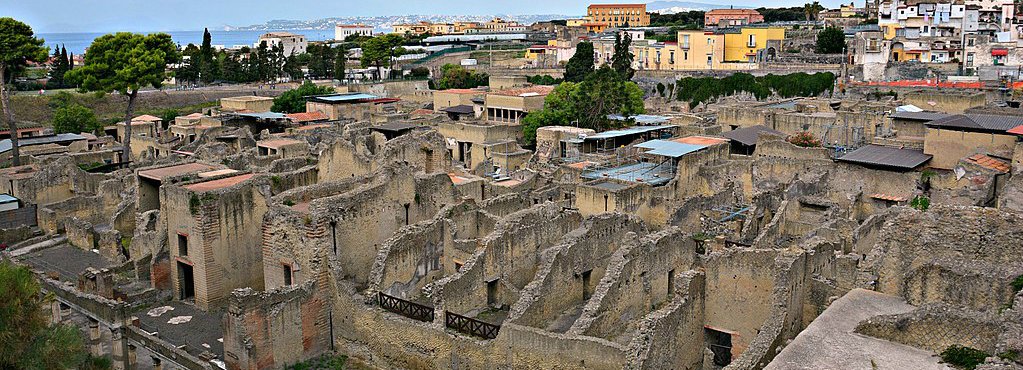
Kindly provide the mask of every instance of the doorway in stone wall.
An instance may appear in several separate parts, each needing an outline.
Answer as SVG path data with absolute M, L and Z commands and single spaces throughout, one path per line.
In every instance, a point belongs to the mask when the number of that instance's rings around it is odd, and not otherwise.
M 195 295 L 194 279 L 193 270 L 193 266 L 180 261 L 178 261 L 177 264 L 179 288 L 179 299 L 184 300 L 193 299 Z

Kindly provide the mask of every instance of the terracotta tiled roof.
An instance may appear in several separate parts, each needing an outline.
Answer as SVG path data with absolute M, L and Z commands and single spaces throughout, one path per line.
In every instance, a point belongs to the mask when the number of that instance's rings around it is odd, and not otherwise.
M 975 154 L 975 155 L 968 157 L 967 160 L 976 164 L 982 167 L 994 170 L 1005 173 L 1009 172 L 1011 170 L 1011 166 L 1008 162 L 982 154 Z
M 281 139 L 273 139 L 261 141 L 257 143 L 257 146 L 262 147 L 277 149 L 288 145 L 292 145 L 296 144 L 303 143 L 303 141 L 291 139 L 283 138 Z
M 1019 135 L 1023 135 L 1023 125 L 1021 125 L 1007 131 L 1007 133 L 1012 134 Z
M 199 192 L 203 192 L 225 188 L 241 183 L 253 177 L 253 173 L 231 177 L 188 185 L 184 187 L 190 191 Z
M 328 118 L 324 113 L 317 111 L 307 112 L 289 114 L 285 115 L 294 122 L 299 123 L 309 122 L 314 121 L 327 120 Z
M 908 200 L 908 197 L 900 196 L 899 196 L 880 193 L 871 195 L 871 198 L 876 199 L 897 202 L 904 202 Z
M 723 143 L 728 141 L 728 139 L 716 138 L 700 136 L 691 136 L 689 137 L 679 138 L 670 140 L 672 141 L 680 143 L 698 145 L 703 145 L 708 146 Z
M 133 117 L 133 121 L 150 122 L 162 121 L 162 119 L 161 118 L 150 115 L 141 115 L 134 118 Z
M 438 92 L 448 93 L 455 94 L 481 94 L 486 92 L 484 91 L 483 91 L 475 89 L 449 89 L 445 90 L 439 90 Z

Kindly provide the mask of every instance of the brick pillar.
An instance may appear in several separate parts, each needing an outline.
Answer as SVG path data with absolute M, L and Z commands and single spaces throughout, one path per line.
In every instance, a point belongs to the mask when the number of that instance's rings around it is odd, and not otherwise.
M 101 334 L 98 321 L 90 320 L 89 325 L 89 338 L 90 351 L 92 355 L 98 357 L 103 355 L 102 351 Z

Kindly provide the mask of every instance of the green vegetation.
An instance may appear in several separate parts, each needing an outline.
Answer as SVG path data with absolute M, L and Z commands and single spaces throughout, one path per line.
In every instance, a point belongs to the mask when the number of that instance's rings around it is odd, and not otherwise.
M 925 211 L 929 208 L 930 204 L 930 198 L 924 195 L 918 195 L 911 200 L 910 205 L 913 208 L 921 211 Z
M 84 66 L 71 70 L 64 76 L 67 81 L 81 86 L 82 91 L 118 92 L 128 98 L 125 117 L 125 129 L 124 148 L 130 147 L 131 131 L 130 123 L 139 89 L 150 86 L 159 88 L 167 77 L 167 65 L 174 63 L 179 59 L 177 48 L 169 35 L 161 33 L 144 35 L 123 32 L 105 35 L 95 39 L 86 53 Z M 121 155 L 124 162 L 131 162 L 131 150 L 124 150 Z
M 842 53 L 846 46 L 844 33 L 841 28 L 833 27 L 828 27 L 817 34 L 816 49 L 817 53 L 828 54 Z
M 52 59 L 52 63 L 47 84 L 47 89 L 55 89 L 72 87 L 65 83 L 64 76 L 65 74 L 72 69 L 72 57 L 67 53 L 66 48 L 62 46 L 61 48 L 54 48 Z
M 626 80 L 631 80 L 635 72 L 632 67 L 632 63 L 634 60 L 634 56 L 630 49 L 631 49 L 631 37 L 629 33 L 625 33 L 623 38 L 622 33 L 616 33 L 613 56 L 612 54 L 611 68 Z
M 703 27 L 705 12 L 703 11 L 690 11 L 686 12 L 681 12 L 673 14 L 668 14 L 650 13 L 650 26 L 655 27 L 667 27 L 671 26 L 696 29 Z
M 622 122 L 606 119 L 609 114 L 631 115 L 644 113 L 643 92 L 635 83 L 625 80 L 609 67 L 604 66 L 586 77 L 582 83 L 565 82 L 560 84 L 546 97 L 544 109 L 529 113 L 523 120 L 524 139 L 527 145 L 535 144 L 536 130 L 540 127 L 555 125 L 572 125 L 602 131 L 618 127 Z
M 958 345 L 952 345 L 945 350 L 940 354 L 942 361 L 960 369 L 972 370 L 976 368 L 979 364 L 983 363 L 985 358 L 989 356 L 987 353 L 970 347 L 966 347 Z
M 1011 283 L 1011 287 L 1012 287 L 1014 293 L 1018 293 L 1023 290 L 1023 275 L 1020 275 L 1015 278 Z
M 821 141 L 815 137 L 812 133 L 803 131 L 795 134 L 788 138 L 788 142 L 789 142 L 797 146 L 809 148 L 821 147 L 822 145 Z
M 0 369 L 105 369 L 110 367 L 110 360 L 94 358 L 89 355 L 81 332 L 75 326 L 62 324 L 48 325 L 48 313 L 42 309 L 53 299 L 51 294 L 44 294 L 40 285 L 29 269 L 0 261 L 0 340 L 3 344 L 0 348 Z
M 1015 362 L 1016 362 L 1019 357 L 1019 353 L 1013 350 L 1009 350 L 998 354 L 997 356 L 1001 359 L 1008 361 Z
M 800 72 L 786 75 L 769 75 L 761 77 L 755 77 L 746 73 L 736 73 L 724 78 L 704 77 L 699 78 L 689 77 L 677 80 L 677 100 L 690 102 L 690 108 L 694 108 L 701 103 L 705 103 L 722 96 L 729 96 L 741 92 L 751 93 L 758 99 L 765 99 L 773 93 L 783 98 L 816 96 L 833 89 L 836 76 L 830 72 L 808 74 Z
M 35 37 L 34 33 L 31 27 L 24 23 L 8 17 L 2 17 L 0 21 L 0 106 L 3 112 L 3 118 L 7 123 L 8 128 L 11 133 L 17 133 L 17 124 L 10 103 L 10 96 L 7 85 L 14 77 L 23 72 L 28 61 L 44 61 L 47 56 L 47 50 L 43 45 L 43 40 Z M 12 144 L 12 163 L 15 167 L 20 164 L 20 154 L 17 135 L 10 135 Z
M 453 64 L 446 64 L 441 67 L 442 75 L 436 83 L 436 88 L 440 90 L 453 89 L 460 89 L 473 88 L 481 86 L 486 86 L 489 82 L 489 75 L 485 73 L 480 73 L 466 69 L 461 66 Z
M 806 17 L 804 7 L 774 8 L 766 8 L 762 7 L 756 9 L 764 18 L 766 23 L 777 22 L 805 21 Z
M 549 75 L 534 75 L 527 78 L 528 82 L 535 85 L 557 85 L 564 81 L 562 79 L 553 77 Z
M 331 86 L 318 86 L 309 81 L 305 81 L 302 85 L 295 89 L 286 92 L 275 98 L 271 111 L 285 113 L 297 113 L 306 111 L 306 97 L 320 95 L 332 94 L 336 92 Z
M 322 355 L 322 356 L 298 363 L 287 367 L 286 370 L 339 370 L 344 369 L 347 360 L 347 356 L 341 355 Z
M 594 71 L 594 51 L 592 43 L 585 41 L 577 44 L 576 52 L 569 60 L 566 65 L 566 70 L 564 76 L 564 81 L 571 82 L 582 82 L 585 77 Z
M 59 107 L 54 111 L 53 118 L 53 128 L 56 133 L 73 133 L 90 132 L 94 133 L 102 130 L 102 125 L 100 125 L 93 111 L 90 109 L 77 103 L 71 103 Z

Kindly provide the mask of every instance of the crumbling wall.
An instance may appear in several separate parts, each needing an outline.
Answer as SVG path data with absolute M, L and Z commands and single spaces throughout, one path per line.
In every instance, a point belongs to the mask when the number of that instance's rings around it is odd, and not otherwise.
M 470 258 L 457 274 L 447 277 L 438 282 L 435 287 L 435 306 L 457 313 L 464 314 L 487 306 L 487 283 L 498 279 L 499 292 L 495 298 L 499 305 L 511 305 L 519 299 L 518 292 L 534 278 L 538 265 L 541 252 L 558 241 L 563 235 L 579 226 L 582 220 L 578 212 L 563 209 L 560 205 L 548 202 L 513 214 L 501 220 L 493 232 L 482 240 L 480 250 Z
M 706 280 L 706 325 L 720 331 L 732 332 L 733 358 L 744 352 L 757 335 L 758 331 L 771 316 L 772 307 L 774 303 L 775 279 L 778 270 L 775 261 L 780 252 L 773 250 L 741 250 L 731 249 L 721 252 L 716 252 L 709 255 L 705 262 Z
M 670 301 L 674 291 L 674 279 L 684 271 L 688 270 L 694 265 L 696 256 L 696 243 L 677 228 L 670 228 L 634 241 L 627 241 L 627 246 L 616 251 L 607 268 L 608 273 L 602 278 L 593 295 L 584 308 L 581 316 L 568 332 L 604 338 L 614 341 L 619 339 L 628 341 L 631 333 L 637 329 L 639 319 Z
M 704 290 L 705 282 L 703 273 L 691 270 L 679 275 L 675 283 L 673 299 L 668 305 L 644 317 L 637 334 L 629 345 L 630 355 L 628 369 L 704 369 Z
M 319 182 L 331 181 L 369 174 L 390 164 L 400 163 L 420 172 L 431 173 L 439 171 L 446 172 L 451 162 L 446 147 L 445 139 L 435 131 L 414 131 L 387 141 L 379 134 L 359 134 L 354 129 L 346 132 L 344 136 L 319 153 L 318 172 Z
M 384 243 L 376 259 L 369 277 L 369 291 L 380 291 L 392 296 L 408 300 L 415 299 L 424 285 L 431 283 L 444 275 L 445 249 L 451 248 L 453 226 L 451 221 L 442 218 L 422 222 L 401 229 L 390 239 Z M 447 270 L 454 271 L 453 266 Z
M 520 324 L 542 329 L 547 328 L 562 312 L 584 303 L 605 274 L 605 268 L 614 252 L 622 246 L 620 236 L 626 233 L 647 234 L 646 227 L 638 219 L 622 214 L 606 214 L 589 218 L 584 223 L 582 227 L 567 234 L 559 245 L 542 252 L 540 266 L 534 279 L 522 290 L 521 297 L 512 308 L 508 318 Z
M 942 302 L 962 305 L 978 310 L 989 310 L 1008 303 L 1012 296 L 1010 281 L 1023 273 L 1018 257 L 1023 254 L 1023 232 L 1017 227 L 1023 220 L 1019 213 L 1000 211 L 996 209 L 972 207 L 948 207 L 939 205 L 922 212 L 903 207 L 883 226 L 878 243 L 868 258 L 867 269 L 877 278 L 877 290 L 884 293 L 905 297 L 910 304 L 919 305 L 932 302 Z

